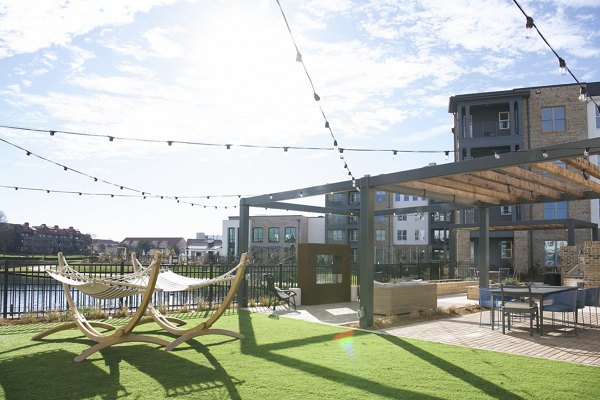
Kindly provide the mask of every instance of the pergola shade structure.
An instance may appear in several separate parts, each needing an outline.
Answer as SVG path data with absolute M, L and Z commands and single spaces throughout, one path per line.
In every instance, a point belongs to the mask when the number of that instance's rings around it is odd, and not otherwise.
M 374 191 L 408 194 L 435 200 L 444 203 L 415 208 L 415 211 L 445 210 L 460 208 L 480 208 L 480 222 L 479 226 L 480 284 L 487 285 L 489 265 L 489 221 L 488 208 L 506 205 L 531 204 L 562 201 L 570 201 L 600 198 L 600 168 L 589 159 L 600 154 L 600 137 L 565 144 L 502 154 L 440 165 L 436 165 L 410 170 L 373 176 L 366 175 L 357 181 L 360 192 L 359 249 L 361 296 L 361 326 L 372 326 L 372 309 L 374 249 L 374 214 L 407 213 L 407 208 L 374 211 Z M 240 252 L 247 251 L 249 207 L 258 207 L 322 213 L 347 214 L 348 210 L 331 207 L 308 206 L 284 201 L 304 197 L 356 190 L 351 180 L 240 199 Z

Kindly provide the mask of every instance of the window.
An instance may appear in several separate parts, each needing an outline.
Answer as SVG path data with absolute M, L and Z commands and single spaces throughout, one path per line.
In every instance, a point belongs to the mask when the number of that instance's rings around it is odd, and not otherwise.
M 417 196 L 412 196 L 412 200 L 414 201 L 418 201 L 419 199 L 419 197 Z
M 400 214 L 397 216 L 397 220 L 400 221 L 407 221 L 407 214 Z
M 285 230 L 285 236 L 284 238 L 285 242 L 289 243 L 290 242 L 296 242 L 296 227 L 286 227 Z
M 404 195 L 403 198 L 405 202 L 411 201 L 410 200 L 410 196 L 406 195 Z
M 507 111 L 502 111 L 504 112 L 499 112 L 499 129 L 503 130 L 511 128 L 510 127 L 509 112 Z
M 330 235 L 331 241 L 342 241 L 343 239 L 343 231 L 341 230 L 336 229 L 334 230 L 330 230 Z
M 542 108 L 542 132 L 565 131 L 565 109 L 563 105 L 559 107 L 546 107 Z
M 406 241 L 407 239 L 407 230 L 397 230 L 397 240 L 400 241 Z
M 279 242 L 279 227 L 271 227 L 269 228 L 268 229 L 268 242 Z
M 501 215 L 511 215 L 512 213 L 512 211 L 511 206 L 502 206 L 501 209 Z
M 544 219 L 564 219 L 568 218 L 568 203 L 563 201 L 564 202 L 544 203 Z
M 415 221 L 423 221 L 424 217 L 424 213 L 416 213 L 415 216 Z
M 500 243 L 501 257 L 503 259 L 508 259 L 512 258 L 512 241 L 501 241 Z
M 376 248 L 375 251 L 375 262 L 378 264 L 384 263 L 386 262 L 385 257 L 386 253 L 385 249 L 381 248 Z
M 449 237 L 449 233 L 448 230 L 442 229 L 437 229 L 433 230 L 433 239 L 435 243 L 443 243 L 447 242 Z
M 376 191 L 375 196 L 375 200 L 378 202 L 382 202 L 386 201 L 386 192 L 384 191 Z
M 545 254 L 544 258 L 546 266 L 560 265 L 560 251 L 561 247 L 566 246 L 568 242 L 564 241 L 544 241 L 544 248 Z
M 375 240 L 378 241 L 385 241 L 386 239 L 386 231 L 382 229 L 377 229 L 375 232 Z
M 383 215 L 378 215 L 374 216 L 374 221 L 377 222 L 382 222 L 386 221 L 387 217 Z
M 358 241 L 358 230 L 356 229 L 349 229 L 348 231 L 348 235 L 349 241 L 354 242 Z
M 421 241 L 425 240 L 425 230 L 415 230 L 415 236 L 414 234 L 415 240 L 416 241 Z
M 335 205 L 341 205 L 343 200 L 343 194 L 341 193 L 332 193 L 334 194 L 330 194 L 330 204 Z
M 338 214 L 332 214 L 328 216 L 329 222 L 333 224 L 344 224 L 346 221 L 346 216 Z
M 398 193 L 394 193 L 394 201 L 398 201 L 397 202 L 401 201 L 402 195 Z
M 594 107 L 595 111 L 596 127 L 598 129 L 600 129 L 600 112 L 597 107 Z
M 360 204 L 360 196 L 359 192 L 350 192 L 349 195 L 349 204 L 352 205 L 356 205 Z
M 259 242 L 263 242 L 263 228 L 261 227 L 257 227 L 252 229 L 252 242 L 256 243 Z

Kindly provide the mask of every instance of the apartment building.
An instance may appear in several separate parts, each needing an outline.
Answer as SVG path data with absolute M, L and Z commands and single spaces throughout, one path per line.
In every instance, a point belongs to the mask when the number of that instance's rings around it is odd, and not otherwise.
M 265 215 L 263 216 L 250 216 L 249 229 L 248 251 L 253 263 L 268 265 L 295 265 L 297 257 L 297 243 L 324 243 L 324 217 L 309 217 L 301 215 Z M 239 236 L 239 217 L 235 216 L 223 221 L 223 253 L 231 262 L 237 253 Z
M 541 149 L 547 146 L 600 136 L 600 118 L 597 107 L 589 98 L 600 101 L 600 82 L 584 83 L 585 94 L 581 96 L 581 87 L 577 84 L 531 87 L 502 91 L 456 95 L 450 98 L 448 111 L 454 115 L 454 132 L 455 160 L 459 161 L 486 156 L 502 157 L 502 153 Z M 591 239 L 590 222 L 599 223 L 599 207 L 598 200 L 584 200 L 573 202 L 558 202 L 524 206 L 520 205 L 505 206 L 490 210 L 490 223 L 493 229 L 490 235 L 490 266 L 509 266 L 519 271 L 526 271 L 530 268 L 540 268 L 559 264 L 559 249 L 570 241 L 578 243 Z M 468 254 L 473 261 L 476 257 L 477 231 L 471 231 L 469 242 L 457 245 L 470 248 L 458 250 L 458 254 Z M 457 223 L 466 225 L 479 223 L 476 211 L 459 211 Z M 547 224 L 533 224 L 532 221 L 546 221 Z M 551 222 L 560 228 L 550 230 Z M 562 227 L 571 226 L 572 232 Z M 590 158 L 596 165 L 599 160 Z

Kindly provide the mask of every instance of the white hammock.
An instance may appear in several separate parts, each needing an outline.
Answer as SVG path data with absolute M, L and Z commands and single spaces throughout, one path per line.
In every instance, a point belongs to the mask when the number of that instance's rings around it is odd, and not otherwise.
M 156 288 L 165 292 L 172 292 L 187 291 L 218 283 L 232 281 L 235 277 L 237 270 L 240 268 L 241 264 L 238 265 L 220 276 L 212 278 L 191 278 L 180 275 L 168 269 L 160 271 L 157 281 Z M 135 252 L 132 255 L 132 260 L 134 271 L 139 273 L 147 270 L 151 267 L 144 267 L 135 256 Z
M 63 255 L 59 252 L 59 266 L 55 269 L 48 269 L 47 273 L 59 282 L 76 288 L 82 292 L 93 297 L 101 299 L 112 299 L 130 296 L 140 294 L 146 290 L 152 268 L 148 267 L 130 274 L 103 277 L 86 275 L 75 270 L 68 265 Z M 162 291 L 157 286 L 154 291 Z

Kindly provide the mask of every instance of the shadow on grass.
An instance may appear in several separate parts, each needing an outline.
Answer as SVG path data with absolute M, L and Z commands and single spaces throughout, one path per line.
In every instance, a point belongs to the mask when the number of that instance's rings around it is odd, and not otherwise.
M 100 397 L 104 399 L 116 399 L 126 394 L 125 388 L 116 381 L 102 369 L 90 363 L 73 363 L 74 354 L 64 350 L 53 350 L 44 352 L 39 352 L 32 355 L 4 359 L 0 364 L 0 383 L 7 399 L 23 399 L 50 398 L 73 399 Z M 64 381 L 63 386 L 54 384 L 47 386 L 42 382 L 55 382 L 59 380 Z M 60 386 L 60 393 L 53 393 L 48 391 Z
M 378 396 L 394 398 L 427 399 L 439 399 L 439 397 L 424 394 L 413 391 L 400 389 L 367 379 L 359 375 L 355 375 L 301 360 L 274 353 L 277 350 L 318 343 L 331 342 L 332 338 L 331 334 L 317 336 L 265 345 L 258 345 L 255 340 L 255 335 L 249 312 L 238 312 L 240 330 L 246 337 L 241 343 L 241 350 L 243 354 L 263 359 L 290 368 L 294 368 L 322 379 L 328 379 L 333 383 L 348 386 Z M 367 335 L 371 334 L 359 331 L 354 331 L 354 336 Z
M 106 349 L 100 352 L 104 361 L 109 368 L 111 379 L 115 382 L 119 382 L 123 362 L 132 366 L 137 370 L 145 374 L 163 387 L 165 394 L 155 393 L 154 398 L 183 396 L 223 388 L 228 392 L 228 398 L 241 399 L 236 386 L 244 382 L 230 376 L 205 346 L 194 342 L 192 347 L 197 351 L 205 356 L 211 365 L 210 367 L 189 360 L 164 351 L 156 351 L 145 346 L 132 346 L 122 347 L 117 350 L 111 349 Z
M 462 368 L 416 346 L 398 337 L 389 335 L 380 335 L 384 339 L 421 359 L 426 362 L 442 370 L 448 374 L 463 381 L 468 384 L 482 391 L 493 398 L 510 399 L 521 399 L 523 398 L 505 389 Z

